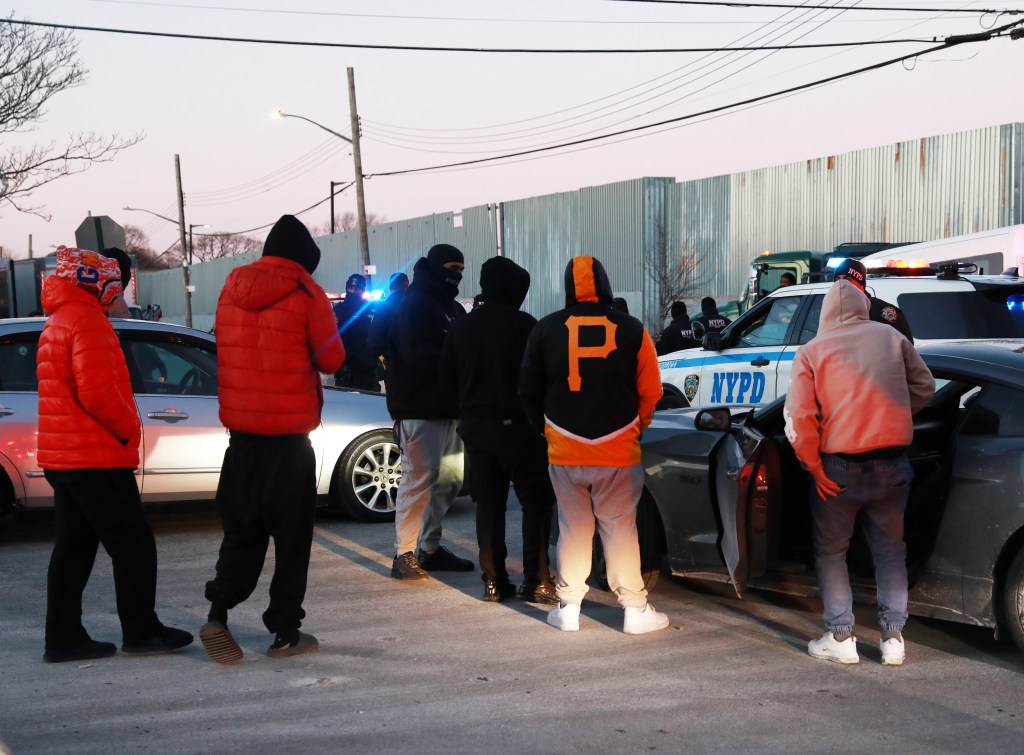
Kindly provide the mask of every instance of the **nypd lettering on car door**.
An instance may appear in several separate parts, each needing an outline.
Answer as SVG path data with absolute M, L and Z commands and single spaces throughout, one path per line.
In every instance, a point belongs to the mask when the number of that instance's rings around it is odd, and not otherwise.
M 663 382 L 680 388 L 688 403 L 693 406 L 716 405 L 747 405 L 767 403 L 775 398 L 779 370 L 789 371 L 795 350 L 782 347 L 771 349 L 731 349 L 729 353 L 710 354 L 700 349 L 688 350 L 693 356 L 682 356 L 688 352 L 679 352 L 679 358 L 659 362 Z

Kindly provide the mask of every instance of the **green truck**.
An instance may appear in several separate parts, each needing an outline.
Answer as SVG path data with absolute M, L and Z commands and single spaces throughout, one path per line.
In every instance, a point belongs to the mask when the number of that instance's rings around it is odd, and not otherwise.
M 732 320 L 769 293 L 779 287 L 781 276 L 788 272 L 794 276 L 796 283 L 810 283 L 825 280 L 829 260 L 833 258 L 859 258 L 887 249 L 904 245 L 911 242 L 894 243 L 874 242 L 839 243 L 831 252 L 805 250 L 778 252 L 764 252 L 752 261 L 744 290 L 738 300 L 719 306 L 719 312 Z

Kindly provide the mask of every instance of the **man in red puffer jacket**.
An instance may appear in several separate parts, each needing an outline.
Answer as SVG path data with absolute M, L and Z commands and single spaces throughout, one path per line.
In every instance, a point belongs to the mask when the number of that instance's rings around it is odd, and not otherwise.
M 218 303 L 215 326 L 217 336 L 220 419 L 230 433 L 216 498 L 224 533 L 214 579 L 206 584 L 206 597 L 211 603 L 208 621 L 200 630 L 200 638 L 211 659 L 219 663 L 238 662 L 244 654 L 227 627 L 228 610 L 250 597 L 259 579 L 270 538 L 274 538 L 276 559 L 264 624 L 276 637 L 266 654 L 277 659 L 316 650 L 316 638 L 300 631 L 314 523 L 316 496 L 316 466 L 308 434 L 320 424 L 323 395 L 320 373 L 333 373 L 341 369 L 345 353 L 326 294 L 311 276 L 319 263 L 320 252 L 305 226 L 295 216 L 285 215 L 270 229 L 261 259 L 233 271 L 227 278 Z
M 161 653 L 187 646 L 193 639 L 189 633 L 161 625 L 154 608 L 157 573 L 157 555 L 153 534 L 143 517 L 140 496 L 132 471 L 138 467 L 141 426 L 124 357 L 106 312 L 123 290 L 118 262 L 91 251 L 59 247 L 56 272 L 44 282 L 40 301 L 50 316 L 40 336 L 37 355 L 39 406 L 38 462 L 54 491 L 55 526 L 54 545 L 48 570 L 46 631 L 44 662 L 76 661 L 111 656 L 117 651 L 114 644 L 92 640 L 81 623 L 82 597 L 100 542 L 111 558 L 125 653 Z

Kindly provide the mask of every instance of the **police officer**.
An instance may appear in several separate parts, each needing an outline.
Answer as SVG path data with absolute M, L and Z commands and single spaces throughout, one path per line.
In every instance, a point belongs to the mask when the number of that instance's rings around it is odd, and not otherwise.
M 366 290 L 366 280 L 362 275 L 352 274 L 346 282 L 346 298 L 334 306 L 334 312 L 338 330 L 344 344 L 346 355 L 344 364 L 335 376 L 335 384 L 339 387 L 346 387 L 380 392 L 380 384 L 376 374 L 376 357 L 371 355 L 367 344 L 370 328 L 371 318 L 368 304 L 364 297 Z
M 835 269 L 834 276 L 835 280 L 847 279 L 867 296 L 870 302 L 869 319 L 874 321 L 888 324 L 894 327 L 913 344 L 914 340 L 908 320 L 897 306 L 868 294 L 866 290 L 866 282 L 867 272 L 865 267 L 858 259 L 846 258 Z
M 717 303 L 713 297 L 708 296 L 701 299 L 701 304 L 702 316 L 693 319 L 692 323 L 699 323 L 703 328 L 704 333 L 719 332 L 732 322 L 730 319 L 723 316 L 717 311 Z
M 692 327 L 685 303 L 681 301 L 672 302 L 670 312 L 672 320 L 662 333 L 656 345 L 658 356 L 668 354 L 679 350 L 700 347 L 700 342 L 694 337 Z

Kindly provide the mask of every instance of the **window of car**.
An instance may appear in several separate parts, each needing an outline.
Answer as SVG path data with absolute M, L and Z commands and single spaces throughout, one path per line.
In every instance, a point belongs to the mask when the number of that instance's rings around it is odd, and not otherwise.
M 916 339 L 968 339 L 1024 337 L 1024 295 L 1013 289 L 1009 291 L 1004 285 L 990 288 L 965 291 L 904 293 L 899 295 L 896 302 L 907 318 Z
M 786 341 L 786 336 L 793 318 L 800 304 L 802 298 L 795 296 L 772 298 L 769 304 L 759 311 L 758 315 L 745 324 L 734 335 L 736 345 L 751 347 L 783 345 Z
M 36 373 L 36 358 L 38 333 L 34 333 L 29 337 L 3 339 L 0 343 L 0 391 L 25 392 L 37 392 L 38 385 Z
M 165 394 L 200 396 L 217 396 L 217 371 L 216 352 L 211 345 L 166 333 L 142 331 L 135 332 L 121 331 L 122 345 L 132 378 L 133 390 L 138 394 Z
M 1024 437 L 1024 391 L 999 384 L 992 384 L 987 386 L 972 400 L 968 402 L 969 411 L 961 431 L 962 435 L 1011 437 Z
M 812 299 L 799 334 L 798 343 L 802 345 L 807 343 L 815 337 L 818 331 L 818 328 L 824 295 L 813 295 Z

